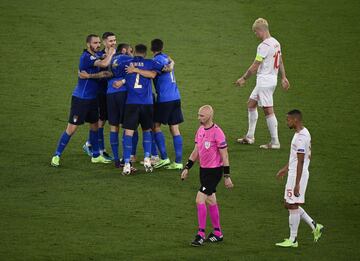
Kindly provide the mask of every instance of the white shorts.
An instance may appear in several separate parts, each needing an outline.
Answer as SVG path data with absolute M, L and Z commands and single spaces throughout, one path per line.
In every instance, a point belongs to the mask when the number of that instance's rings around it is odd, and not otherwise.
M 300 182 L 300 189 L 299 193 L 300 193 L 299 197 L 295 196 L 293 191 L 295 186 L 296 180 L 296 175 L 288 175 L 287 180 L 286 186 L 285 187 L 284 198 L 286 202 L 290 204 L 294 204 L 296 203 L 301 204 L 305 203 L 305 195 L 308 181 L 309 175 L 308 173 L 303 173 Z
M 264 87 L 262 87 L 258 85 L 256 85 L 250 96 L 250 99 L 255 100 L 258 102 L 258 106 L 263 107 L 272 107 L 273 105 L 273 94 L 275 90 L 276 86 Z

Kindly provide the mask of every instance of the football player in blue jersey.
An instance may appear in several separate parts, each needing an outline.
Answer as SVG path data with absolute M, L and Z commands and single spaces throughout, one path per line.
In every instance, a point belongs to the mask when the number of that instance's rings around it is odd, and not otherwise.
M 152 167 L 150 159 L 151 149 L 151 129 L 153 126 L 153 105 L 152 84 L 151 79 L 155 78 L 157 74 L 163 70 L 164 65 L 150 59 L 145 59 L 147 51 L 147 47 L 142 44 L 135 45 L 135 51 L 134 56 L 131 60 L 120 63 L 117 69 L 119 73 L 115 73 L 116 76 L 120 76 L 119 80 L 115 81 L 113 85 L 116 88 L 126 88 L 128 92 L 126 102 L 124 116 L 123 127 L 125 130 L 125 134 L 123 142 L 123 151 L 125 164 L 123 170 L 123 175 L 128 175 L 131 173 L 130 158 L 132 147 L 132 137 L 134 132 L 140 123 L 143 133 L 144 163 L 145 172 L 152 172 Z M 125 83 L 125 87 L 121 86 Z
M 108 161 L 114 159 L 106 152 L 104 142 L 104 126 L 107 119 L 108 121 L 107 101 L 106 97 L 107 91 L 107 79 L 103 78 L 99 79 L 99 83 L 100 87 L 97 97 L 98 101 L 99 119 L 98 123 L 99 127 L 98 131 L 99 133 L 99 144 L 100 154 L 104 156 Z M 102 36 L 103 43 L 104 49 L 95 54 L 101 59 L 105 58 L 110 48 L 116 48 L 116 37 L 114 33 L 110 32 L 105 32 Z M 90 157 L 92 153 L 91 149 L 90 136 L 89 132 L 89 137 L 87 141 L 83 146 L 84 153 L 85 151 Z M 102 68 L 101 71 L 107 71 L 109 68 Z
M 57 167 L 60 165 L 60 157 L 71 137 L 76 131 L 78 126 L 88 122 L 90 123 L 90 140 L 92 144 L 92 155 L 91 162 L 96 163 L 108 163 L 112 162 L 103 157 L 100 153 L 98 139 L 98 121 L 99 117 L 97 101 L 97 97 L 99 86 L 98 79 L 93 79 L 108 77 L 109 73 L 105 71 L 100 71 L 100 68 L 104 68 L 108 67 L 115 52 L 115 48 L 110 48 L 107 56 L 102 61 L 96 54 L 100 49 L 100 37 L 94 34 L 89 34 L 86 39 L 87 49 L 84 50 L 80 58 L 79 71 L 85 71 L 89 74 L 93 75 L 92 79 L 84 79 L 78 78 L 78 82 L 72 95 L 70 114 L 68 124 L 60 139 L 54 155 L 51 161 L 51 165 Z
M 179 90 L 175 79 L 174 70 L 169 71 L 171 72 L 164 72 L 157 75 L 154 79 L 154 83 L 157 95 L 154 112 L 154 136 L 160 152 L 161 160 L 153 166 L 156 168 L 165 167 L 166 169 L 183 170 L 182 158 L 183 142 L 178 125 L 184 121 L 181 106 L 181 99 Z M 153 52 L 154 56 L 153 60 L 163 65 L 174 63 L 169 56 L 163 52 L 163 41 L 159 39 L 154 39 L 151 43 L 151 51 Z M 167 155 L 165 143 L 165 137 L 160 128 L 161 124 L 169 125 L 169 129 L 172 135 L 175 154 L 175 161 L 171 163 Z

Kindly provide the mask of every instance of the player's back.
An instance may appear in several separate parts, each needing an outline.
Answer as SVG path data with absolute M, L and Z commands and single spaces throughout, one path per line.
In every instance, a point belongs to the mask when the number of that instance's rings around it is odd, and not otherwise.
M 121 66 L 121 64 L 132 59 L 132 57 L 127 55 L 121 54 L 114 56 L 111 62 L 110 69 L 113 74 L 114 78 L 108 79 L 107 84 L 107 94 L 115 93 L 118 92 L 127 91 L 126 86 L 119 88 L 114 88 L 113 85 L 114 82 L 120 79 L 125 79 L 126 74 L 124 66 Z
M 82 79 L 78 76 L 78 82 L 73 93 L 73 96 L 84 99 L 92 99 L 96 98 L 99 87 L 99 81 L 95 79 Z M 99 58 L 97 56 L 92 54 L 86 50 L 84 50 L 80 58 L 78 70 L 79 68 L 79 71 L 85 71 L 89 74 L 94 74 L 99 72 L 100 71 L 99 67 L 94 66 L 95 61 Z
M 304 160 L 303 173 L 308 173 L 308 169 L 310 164 L 311 154 L 311 136 L 307 128 L 304 127 L 303 129 L 298 132 L 295 133 L 291 143 L 291 145 L 289 163 L 289 175 L 296 175 L 297 165 L 298 161 L 297 158 L 297 154 L 299 153 L 303 153 L 304 155 Z
M 259 44 L 257 52 L 259 54 L 263 57 L 263 61 L 258 69 L 257 74 L 258 79 L 261 78 L 272 80 L 277 79 L 278 71 L 280 66 L 280 62 L 281 48 L 280 43 L 273 37 L 271 37 L 266 39 L 261 43 Z
M 131 73 L 125 75 L 126 84 L 127 92 L 128 90 L 127 104 L 153 104 L 152 87 L 152 79 L 144 77 L 137 73 Z M 137 55 L 130 60 L 125 62 L 121 65 L 124 71 L 126 66 L 133 66 L 142 70 L 157 71 L 155 72 L 160 73 L 162 66 L 158 63 L 150 59 L 146 59 Z
M 160 74 L 158 74 L 154 80 L 154 83 L 157 95 L 157 102 L 166 102 L 170 101 L 179 100 L 180 99 L 180 95 L 176 81 L 175 77 L 174 70 L 171 72 L 163 72 Z M 163 53 L 159 53 L 154 56 L 153 60 L 160 63 L 163 66 L 167 65 L 171 62 L 170 61 L 167 55 Z

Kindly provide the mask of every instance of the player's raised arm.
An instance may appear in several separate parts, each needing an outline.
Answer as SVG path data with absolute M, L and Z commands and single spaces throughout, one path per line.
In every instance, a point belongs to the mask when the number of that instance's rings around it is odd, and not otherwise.
M 108 78 L 112 77 L 112 73 L 108 71 L 102 71 L 98 73 L 90 74 L 83 70 L 84 71 L 78 71 L 78 75 L 80 79 L 93 79 Z
M 280 71 L 282 79 L 281 82 L 282 82 L 282 86 L 284 90 L 288 90 L 290 88 L 290 84 L 286 76 L 285 67 L 283 62 L 282 55 L 280 55 Z
M 257 57 L 252 64 L 248 69 L 236 82 L 237 85 L 241 86 L 241 87 L 245 85 L 247 79 L 249 79 L 254 73 L 255 75 L 258 69 L 261 64 L 262 60 L 261 60 Z
M 175 64 L 174 60 L 172 60 L 169 56 L 168 58 L 170 62 L 170 63 L 164 66 L 162 70 L 164 72 L 172 72 L 174 70 L 174 66 Z
M 116 51 L 115 48 L 109 48 L 109 49 L 108 53 L 104 59 L 100 60 L 100 59 L 95 61 L 94 64 L 94 66 L 101 67 L 101 68 L 105 68 L 109 66 Z
M 189 171 L 198 158 L 198 149 L 196 145 L 195 145 L 193 150 L 192 153 L 191 153 L 187 163 L 181 174 L 181 179 L 184 180 L 187 178 Z

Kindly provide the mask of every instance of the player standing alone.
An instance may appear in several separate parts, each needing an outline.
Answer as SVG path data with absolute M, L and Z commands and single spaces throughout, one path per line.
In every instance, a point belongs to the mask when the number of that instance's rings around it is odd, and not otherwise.
M 273 107 L 273 96 L 277 83 L 277 79 L 279 68 L 282 76 L 282 87 L 286 90 L 288 90 L 290 85 L 287 79 L 283 62 L 280 44 L 275 38 L 271 36 L 268 27 L 268 22 L 262 18 L 258 18 L 254 23 L 252 28 L 258 38 L 262 40 L 257 49 L 256 59 L 243 76 L 236 81 L 236 84 L 240 86 L 244 86 L 247 79 L 257 71 L 256 85 L 248 101 L 248 120 L 249 124 L 246 136 L 237 140 L 240 144 L 253 144 L 255 141 L 255 130 L 258 117 L 257 106 L 259 106 L 263 108 L 266 118 L 267 125 L 271 136 L 271 142 L 260 146 L 260 148 L 267 149 L 280 149 L 280 143 L 278 137 L 278 124 Z
M 302 125 L 302 113 L 298 110 L 291 110 L 287 116 L 287 124 L 289 128 L 295 130 L 295 134 L 292 140 L 291 145 L 289 163 L 280 170 L 277 174 L 277 178 L 282 178 L 287 172 L 288 174 L 284 197 L 285 201 L 285 206 L 289 211 L 289 217 L 290 237 L 282 242 L 276 244 L 276 246 L 283 247 L 298 247 L 297 237 L 298 227 L 300 223 L 300 219 L 305 221 L 310 226 L 313 231 L 314 240 L 316 243 L 321 236 L 323 227 L 321 224 L 317 224 L 305 211 L 302 207 L 298 206 L 305 203 L 305 194 L 309 176 L 308 168 L 310 163 L 311 155 L 311 137 L 309 131 Z
M 226 188 L 232 188 L 233 184 L 230 177 L 230 171 L 227 147 L 226 139 L 224 134 L 220 127 L 213 123 L 213 110 L 210 105 L 206 105 L 199 108 L 198 116 L 201 126 L 198 130 L 195 137 L 195 146 L 181 175 L 182 180 L 186 179 L 191 168 L 196 160 L 199 160 L 200 168 L 200 181 L 201 185 L 196 197 L 199 227 L 198 232 L 191 244 L 193 246 L 202 246 L 205 241 L 205 233 L 207 213 L 206 202 L 208 205 L 210 217 L 214 231 L 209 234 L 206 241 L 211 242 L 219 242 L 223 240 L 223 236 L 220 225 L 219 211 L 215 194 L 217 185 L 224 175 L 225 184 Z

